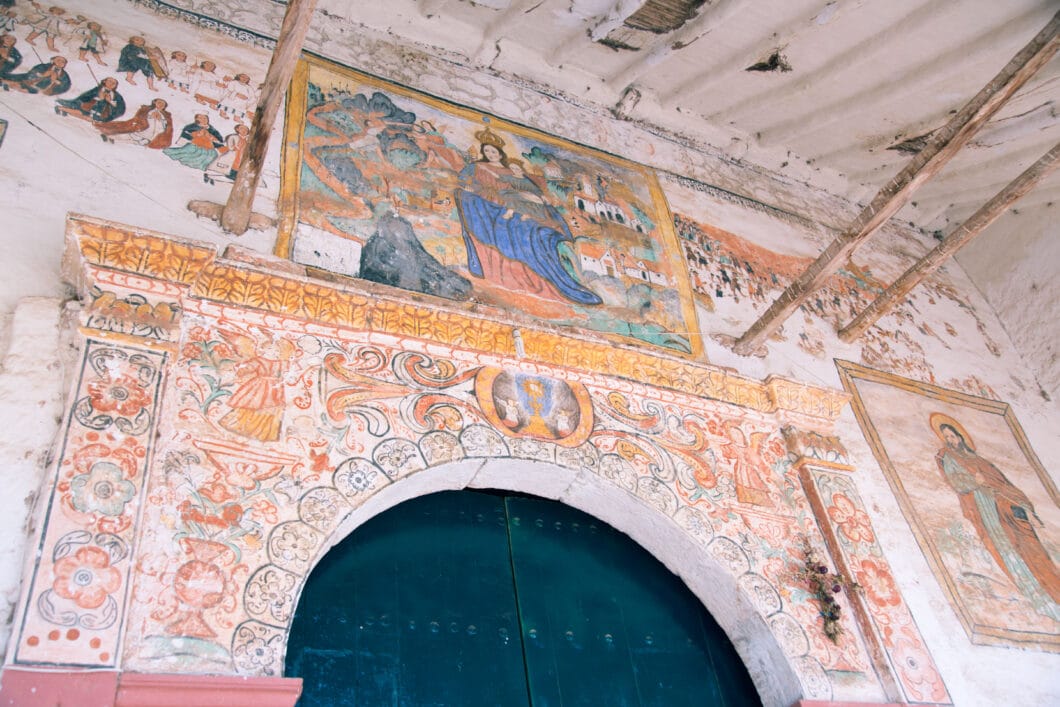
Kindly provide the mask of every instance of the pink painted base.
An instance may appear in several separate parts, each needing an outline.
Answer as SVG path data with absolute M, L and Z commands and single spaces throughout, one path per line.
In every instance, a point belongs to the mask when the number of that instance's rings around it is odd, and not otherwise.
M 189 707 L 293 707 L 301 692 L 302 684 L 301 678 L 266 678 L 254 677 L 121 673 L 108 671 L 42 672 L 8 667 L 0 677 L 0 707 L 54 707 L 58 705 L 77 705 L 81 707 Z
M 854 702 L 842 701 L 838 702 L 830 701 L 808 700 L 799 700 L 791 706 L 794 707 L 907 707 L 909 706 L 901 703 L 876 703 Z

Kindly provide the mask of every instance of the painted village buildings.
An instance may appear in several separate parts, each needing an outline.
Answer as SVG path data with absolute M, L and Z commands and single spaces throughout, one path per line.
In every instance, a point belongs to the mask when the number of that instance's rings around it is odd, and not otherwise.
M 677 574 L 728 633 L 764 704 L 1049 705 L 1060 701 L 1060 493 L 1060 413 L 986 301 L 957 264 L 947 265 L 854 344 L 835 334 L 931 245 L 931 238 L 893 223 L 802 305 L 758 356 L 739 357 L 729 347 L 834 236 L 824 215 L 842 200 L 746 169 L 747 193 L 807 194 L 799 213 L 712 184 L 724 160 L 577 101 L 544 108 L 537 88 L 373 36 L 314 26 L 271 141 L 255 209 L 271 223 L 237 238 L 188 210 L 188 201 L 223 203 L 241 166 L 282 3 L 67 0 L 56 6 L 18 1 L 0 3 L 0 121 L 0 206 L 4 219 L 2 418 L 5 430 L 0 565 L 6 647 L 0 697 L 9 704 L 294 704 L 301 682 L 285 674 L 284 655 L 301 589 L 328 549 L 374 515 L 411 498 L 446 489 L 489 488 L 551 497 L 592 514 L 633 538 Z M 838 594 L 838 637 L 826 636 L 821 598 L 805 580 L 807 551 L 861 589 Z

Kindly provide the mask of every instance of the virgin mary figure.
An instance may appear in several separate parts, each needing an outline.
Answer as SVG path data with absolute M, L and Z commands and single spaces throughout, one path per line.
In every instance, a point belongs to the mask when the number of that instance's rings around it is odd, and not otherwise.
M 1043 545 L 1035 528 L 1042 525 L 1029 498 L 1006 478 L 997 466 L 977 454 L 973 441 L 960 423 L 943 413 L 932 413 L 928 421 L 944 445 L 936 453 L 936 463 L 942 475 L 957 494 L 963 516 L 971 523 L 984 546 L 999 567 L 1032 603 L 1037 611 L 1060 621 L 1060 574 L 1048 551 Z
M 480 145 L 480 159 L 468 165 L 460 173 L 461 186 L 454 192 L 471 274 L 525 293 L 553 300 L 590 305 L 602 304 L 602 299 L 578 281 L 564 265 L 560 253 L 560 244 L 573 242 L 574 238 L 561 214 L 545 198 L 543 190 L 516 165 L 512 164 L 503 149 L 504 140 L 487 128 L 474 134 Z

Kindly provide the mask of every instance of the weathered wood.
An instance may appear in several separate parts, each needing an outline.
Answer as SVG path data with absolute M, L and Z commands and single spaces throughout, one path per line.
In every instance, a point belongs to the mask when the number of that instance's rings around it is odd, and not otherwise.
M 285 90 L 293 75 L 316 4 L 318 0 L 289 0 L 275 49 L 273 53 L 255 113 L 244 156 L 220 220 L 223 229 L 237 235 L 243 234 L 248 228 L 254 197 L 260 178 L 268 143 Z
M 1027 45 L 971 100 L 944 126 L 935 133 L 924 149 L 913 158 L 907 166 L 885 185 L 845 231 L 830 244 L 737 341 L 733 348 L 736 353 L 746 356 L 754 351 L 815 291 L 844 263 L 859 246 L 908 202 L 915 191 L 937 173 L 960 149 L 1035 72 L 1048 62 L 1060 46 L 1060 11 L 1040 33 Z
M 849 343 L 862 334 L 925 278 L 934 272 L 949 258 L 977 236 L 1006 211 L 1012 205 L 1060 166 L 1060 142 L 997 194 L 939 244 L 904 273 L 838 333 L 842 340 Z

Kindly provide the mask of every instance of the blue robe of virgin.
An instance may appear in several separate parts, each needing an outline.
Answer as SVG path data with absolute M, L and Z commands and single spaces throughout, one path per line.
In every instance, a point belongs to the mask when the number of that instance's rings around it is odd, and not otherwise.
M 553 221 L 561 227 L 561 231 L 536 221 L 516 211 L 511 217 L 503 218 L 510 207 L 492 202 L 466 189 L 457 189 L 454 194 L 461 220 L 462 230 L 467 252 L 469 272 L 478 277 L 484 277 L 483 268 L 473 241 L 494 248 L 505 257 L 522 263 L 535 273 L 550 283 L 566 298 L 577 303 L 589 305 L 602 304 L 602 298 L 582 285 L 564 268 L 559 256 L 558 247 L 562 242 L 573 242 L 573 237 L 560 213 L 550 205 L 545 206 Z M 473 185 L 480 163 L 471 163 L 460 174 L 463 184 Z

